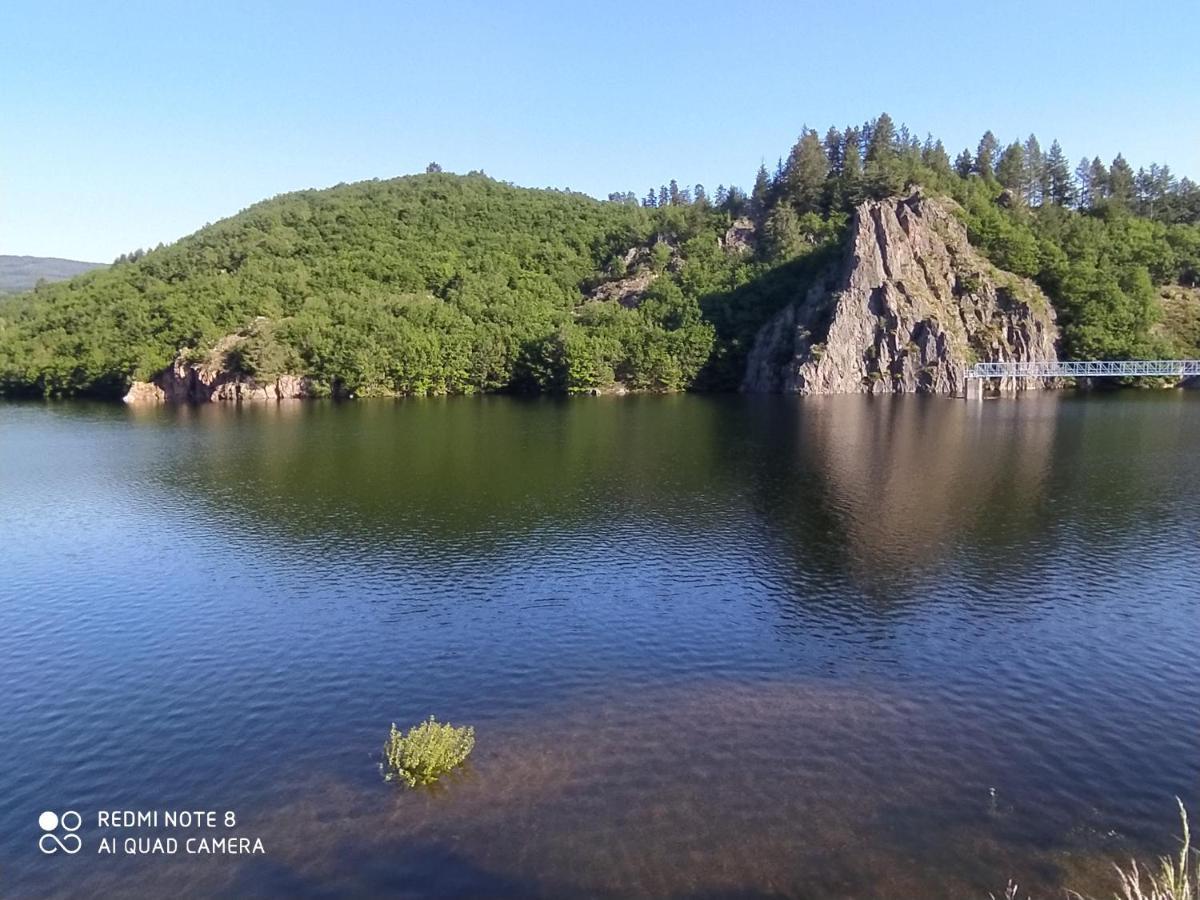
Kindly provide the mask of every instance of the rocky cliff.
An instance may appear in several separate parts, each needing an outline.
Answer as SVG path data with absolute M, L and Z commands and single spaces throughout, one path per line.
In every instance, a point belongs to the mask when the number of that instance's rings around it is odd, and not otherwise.
M 865 202 L 856 209 L 843 260 L 760 329 L 749 357 L 742 389 L 755 392 L 836 393 L 962 392 L 966 367 L 976 361 L 1055 360 L 1058 334 L 1050 302 L 1033 283 L 997 269 L 972 248 L 950 201 L 934 200 L 918 192 L 907 198 Z M 1003 390 L 1046 386 L 1037 380 L 999 384 Z
M 202 359 L 194 360 L 186 351 L 179 354 L 171 366 L 163 370 L 148 382 L 134 382 L 123 399 L 127 403 L 181 403 L 271 401 L 308 398 L 314 395 L 314 385 L 308 377 L 286 374 L 268 377 L 255 377 L 230 366 L 231 352 L 239 348 L 243 336 L 235 335 L 224 339 Z

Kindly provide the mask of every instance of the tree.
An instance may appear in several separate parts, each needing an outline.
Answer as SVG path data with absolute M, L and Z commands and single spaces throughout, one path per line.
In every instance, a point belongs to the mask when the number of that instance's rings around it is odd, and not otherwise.
M 864 200 L 865 193 L 864 174 L 857 130 L 847 129 L 844 145 L 842 171 L 836 182 L 835 198 L 831 205 L 834 209 L 851 210 Z
M 968 149 L 963 149 L 956 157 L 954 163 L 954 170 L 959 177 L 965 179 L 973 172 L 974 162 L 972 155 Z
M 1049 202 L 1064 207 L 1072 205 L 1074 201 L 1074 188 L 1068 163 L 1064 153 L 1058 141 L 1054 139 L 1045 158 L 1045 181 L 1047 188 Z
M 693 192 L 693 198 L 696 205 L 702 207 L 708 207 L 708 198 L 703 184 L 698 183 L 694 185 Z
M 1038 206 L 1045 202 L 1045 196 L 1049 192 L 1047 183 L 1045 161 L 1040 145 L 1035 135 L 1031 133 L 1024 144 L 1024 166 L 1023 183 L 1024 199 L 1029 206 Z
M 648 191 L 647 195 L 642 202 L 643 207 L 652 208 L 657 208 L 657 196 L 654 188 L 653 187 Z
M 771 181 L 765 163 L 761 163 L 756 175 L 755 182 L 750 196 L 752 214 L 760 218 L 765 216 L 770 202 L 771 188 Z
M 751 202 L 743 190 L 739 187 L 735 185 L 731 185 L 728 189 L 727 197 L 724 206 L 732 217 L 736 218 L 745 214 L 751 206 Z
M 719 208 L 725 208 L 729 196 L 724 184 L 719 184 L 716 190 L 714 198 L 715 205 Z
M 870 136 L 867 143 L 868 148 L 864 170 L 864 177 L 866 188 L 873 196 L 882 197 L 899 191 L 903 186 L 904 174 L 897 155 L 895 126 L 889 115 L 885 111 L 870 126 Z
M 1089 165 L 1089 181 L 1091 192 L 1091 206 L 1095 206 L 1108 197 L 1110 192 L 1109 175 L 1104 165 L 1097 155 Z
M 822 205 L 826 179 L 829 169 L 828 159 L 816 131 L 805 128 L 790 154 L 786 165 L 783 196 L 801 214 L 819 210 Z
M 1120 153 L 1113 160 L 1109 174 L 1109 195 L 1113 201 L 1123 206 L 1128 206 L 1132 203 L 1134 196 L 1134 173 L 1131 167 Z
M 824 140 L 824 147 L 831 174 L 840 174 L 842 168 L 844 154 L 843 137 L 837 127 L 831 126 L 826 133 Z
M 671 196 L 666 185 L 662 185 L 659 190 L 658 197 L 658 207 L 663 208 L 667 207 L 670 203 Z
M 1091 208 L 1094 204 L 1094 194 L 1092 180 L 1092 167 L 1090 161 L 1085 157 L 1080 160 L 1075 171 L 1075 178 L 1077 187 L 1076 198 L 1078 208 L 1082 210 Z
M 984 179 L 990 179 L 994 177 L 996 160 L 999 144 L 994 134 L 989 130 L 984 133 L 979 143 L 975 159 L 974 172 Z
M 786 261 L 799 254 L 805 247 L 805 236 L 800 222 L 800 218 L 790 204 L 782 203 L 775 206 L 767 218 L 764 228 L 765 248 L 768 259 L 778 262 Z
M 866 162 L 882 164 L 889 162 L 895 156 L 895 128 L 892 118 L 884 111 L 869 127 L 870 132 L 867 145 Z
M 1005 148 L 1000 157 L 996 170 L 996 177 L 1002 186 L 1019 196 L 1024 196 L 1025 176 L 1025 155 L 1021 143 L 1014 142 Z
M 430 162 L 427 166 L 425 170 L 427 174 L 434 174 L 443 172 L 442 166 L 436 162 Z
M 924 165 L 940 175 L 950 175 L 952 171 L 950 159 L 941 140 L 934 141 L 929 134 L 922 152 L 922 161 Z

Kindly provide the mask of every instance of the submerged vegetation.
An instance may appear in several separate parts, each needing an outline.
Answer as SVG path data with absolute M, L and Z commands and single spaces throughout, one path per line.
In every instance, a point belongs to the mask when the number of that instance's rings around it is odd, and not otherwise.
M 471 393 L 485 391 L 734 390 L 741 380 L 747 350 L 759 326 L 836 261 L 855 205 L 918 187 L 956 200 L 972 241 L 1002 269 L 1036 280 L 1057 308 L 1067 357 L 1108 358 L 1194 353 L 1200 336 L 1187 310 L 1164 313 L 1160 294 L 1200 283 L 1200 186 L 1157 165 L 1135 172 L 1120 155 L 1107 167 L 1097 158 L 1071 169 L 1056 141 L 1043 153 L 1036 137 L 1002 147 L 991 133 L 952 160 L 939 140 L 920 140 L 885 114 L 861 126 L 817 132 L 807 128 L 773 173 L 761 166 L 752 188 L 663 185 L 639 200 L 634 192 L 613 193 L 606 202 L 571 192 L 519 188 L 476 173 L 454 176 L 433 165 L 426 174 L 281 195 L 165 247 L 122 255 L 111 268 L 0 300 L 0 394 L 114 396 L 166 366 L 181 349 L 203 355 L 227 335 L 254 331 L 245 356 L 230 361 L 251 375 L 303 374 L 334 395 Z
M 474 747 L 474 729 L 470 727 L 456 727 L 447 723 L 439 723 L 432 717 L 402 733 L 393 722 L 384 750 L 384 771 L 386 780 L 401 779 L 411 787 L 432 783 L 464 762 Z
M 1118 892 L 1113 894 L 1113 900 L 1200 900 L 1200 854 L 1191 845 L 1189 824 L 1185 806 L 1177 799 L 1182 827 L 1181 845 L 1177 854 L 1161 856 L 1154 867 L 1142 869 L 1134 859 L 1127 869 L 1117 866 Z M 1016 882 L 1010 882 L 1001 898 L 991 895 L 991 900 L 1021 900 L 1021 892 Z M 1067 894 L 1076 900 L 1095 900 L 1072 891 Z

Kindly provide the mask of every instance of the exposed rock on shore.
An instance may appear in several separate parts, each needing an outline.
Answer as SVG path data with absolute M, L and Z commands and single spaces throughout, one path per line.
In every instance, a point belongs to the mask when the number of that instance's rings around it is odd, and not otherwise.
M 965 229 L 953 212 L 951 202 L 929 199 L 918 192 L 907 198 L 865 202 L 856 209 L 845 258 L 803 296 L 788 305 L 759 331 L 749 358 L 742 389 L 755 392 L 836 393 L 961 393 L 967 367 L 975 361 L 1056 361 L 1057 326 L 1049 300 L 1033 283 L 997 269 L 969 245 Z M 1047 386 L 1040 380 L 1000 383 L 1001 390 Z
M 308 377 L 290 374 L 267 377 L 255 377 L 230 366 L 230 361 L 244 336 L 225 337 L 202 360 L 196 360 L 186 351 L 181 351 L 172 365 L 147 382 L 133 382 L 123 399 L 127 403 L 181 403 L 271 401 L 308 398 L 314 395 L 314 385 Z

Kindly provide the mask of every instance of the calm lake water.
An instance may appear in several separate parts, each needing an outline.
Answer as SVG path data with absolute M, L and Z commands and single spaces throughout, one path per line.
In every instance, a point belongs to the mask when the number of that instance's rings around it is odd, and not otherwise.
M 1200 395 L 1128 392 L 1112 396 L 1051 395 L 978 403 L 926 398 L 599 398 L 570 401 L 475 399 L 155 410 L 84 404 L 0 405 L 0 896 L 361 896 L 983 898 L 1013 878 L 1032 891 L 1111 888 L 1111 861 L 1174 848 L 1176 794 L 1200 814 Z M 262 838 L 266 856 L 97 855 L 100 839 L 197 833 L 97 828 L 97 810 L 234 810 L 237 835 Z M 429 715 L 477 727 L 477 747 L 466 769 L 434 789 L 412 791 L 382 782 L 377 760 L 389 723 L 412 724 Z M 38 813 L 71 809 L 83 814 L 81 853 L 39 853 Z

